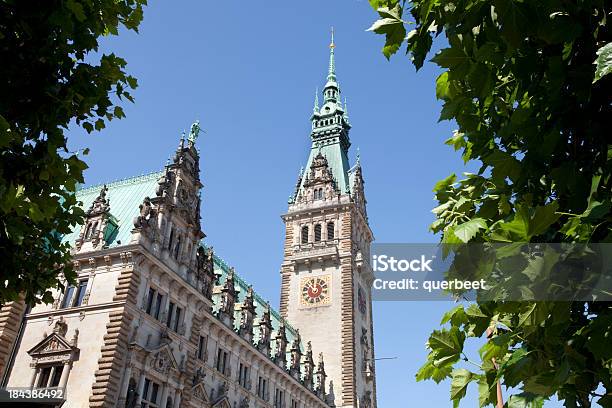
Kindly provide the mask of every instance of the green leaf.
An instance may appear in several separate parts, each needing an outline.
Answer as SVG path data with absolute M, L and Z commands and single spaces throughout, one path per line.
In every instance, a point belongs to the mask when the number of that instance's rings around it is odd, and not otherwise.
M 86 16 L 82 5 L 74 0 L 67 0 L 65 4 L 68 9 L 70 9 L 78 21 L 82 22 L 86 20 Z
M 366 31 L 372 31 L 378 34 L 384 34 L 387 39 L 383 48 L 383 54 L 388 59 L 397 51 L 405 39 L 406 37 L 406 31 L 402 17 L 403 10 L 401 6 L 398 2 L 393 8 L 382 7 L 377 10 L 381 18 L 373 23 Z
M 459 66 L 470 62 L 470 58 L 460 49 L 456 47 L 452 47 L 443 49 L 437 54 L 432 58 L 432 62 L 434 62 L 441 67 L 446 68 L 456 68 Z
M 434 192 L 445 191 L 449 189 L 456 181 L 456 175 L 453 173 L 444 179 L 437 182 L 434 187 L 433 190 Z
M 428 341 L 428 346 L 431 350 L 434 364 L 439 367 L 456 362 L 459 358 L 462 351 L 465 339 L 465 335 L 455 327 L 453 327 L 449 330 L 434 331 L 431 335 Z
M 427 379 L 431 379 L 437 383 L 439 383 L 449 377 L 453 369 L 449 366 L 437 367 L 433 363 L 429 361 L 421 367 L 417 372 L 415 376 L 417 381 L 422 381 Z
M 593 80 L 593 84 L 599 80 L 604 76 L 612 72 L 612 42 L 609 42 L 596 51 L 597 57 L 594 63 L 596 66 L 595 75 Z
M 454 229 L 454 234 L 461 242 L 466 243 L 476 236 L 479 231 L 487 228 L 487 224 L 485 220 L 480 218 L 475 218 L 462 224 L 457 225 Z
M 444 72 L 437 78 L 436 83 L 436 97 L 439 99 L 444 99 L 447 97 L 449 90 L 448 72 Z
M 467 387 L 472 380 L 474 376 L 474 374 L 468 370 L 464 369 L 456 369 L 452 371 L 451 390 L 451 401 L 457 402 L 463 398 L 466 395 Z
M 506 402 L 505 407 L 510 408 L 542 408 L 544 405 L 544 400 L 542 397 L 527 393 L 520 393 L 522 394 L 514 395 L 510 396 L 507 403 Z

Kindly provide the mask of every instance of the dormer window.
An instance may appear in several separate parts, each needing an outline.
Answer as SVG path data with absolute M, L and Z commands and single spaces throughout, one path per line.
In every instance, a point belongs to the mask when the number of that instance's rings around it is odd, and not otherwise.
M 91 223 L 93 222 L 88 223 L 85 234 L 84 239 L 87 240 L 88 240 L 95 236 L 98 227 L 98 223 L 96 220 L 95 222 Z
M 314 189 L 314 200 L 318 200 L 323 199 L 323 189 L 321 188 L 317 188 L 319 189 Z

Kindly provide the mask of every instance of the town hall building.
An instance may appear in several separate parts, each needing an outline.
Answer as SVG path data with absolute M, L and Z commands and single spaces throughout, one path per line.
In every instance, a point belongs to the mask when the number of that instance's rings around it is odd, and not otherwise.
M 195 407 L 252 408 L 377 408 L 371 298 L 372 274 L 369 249 L 373 236 L 368 223 L 361 162 L 349 163 L 350 124 L 335 70 L 335 45 L 332 36 L 328 74 L 320 105 L 317 93 L 312 115 L 311 147 L 304 171 L 300 174 L 282 219 L 285 225 L 284 258 L 280 267 L 280 308 L 276 312 L 220 255 L 218 250 L 206 245 L 200 219 L 201 194 L 200 157 L 196 144 L 200 129 L 197 121 L 181 139 L 172 159 L 162 171 L 78 190 L 77 197 L 86 211 L 85 222 L 64 239 L 71 244 L 77 282 L 54 294 L 54 303 L 29 307 L 19 301 L 3 305 L 0 311 L 0 374 L 3 388 L 62 390 L 61 397 L 51 405 L 73 408 L 91 407 L 164 408 Z

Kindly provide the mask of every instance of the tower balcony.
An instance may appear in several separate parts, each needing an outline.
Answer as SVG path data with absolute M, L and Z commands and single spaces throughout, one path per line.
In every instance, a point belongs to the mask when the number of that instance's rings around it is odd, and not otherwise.
M 332 239 L 334 240 L 329 240 L 299 244 L 292 247 L 293 253 L 286 259 L 294 263 L 301 263 L 322 262 L 326 260 L 337 260 L 339 256 L 338 249 L 339 239 Z

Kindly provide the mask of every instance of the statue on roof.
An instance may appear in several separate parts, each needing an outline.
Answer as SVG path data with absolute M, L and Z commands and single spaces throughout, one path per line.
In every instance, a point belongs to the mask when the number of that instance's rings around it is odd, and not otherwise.
M 198 137 L 201 130 L 200 123 L 198 119 L 197 121 L 192 124 L 190 130 L 188 138 L 188 142 L 192 145 L 194 144 Z

